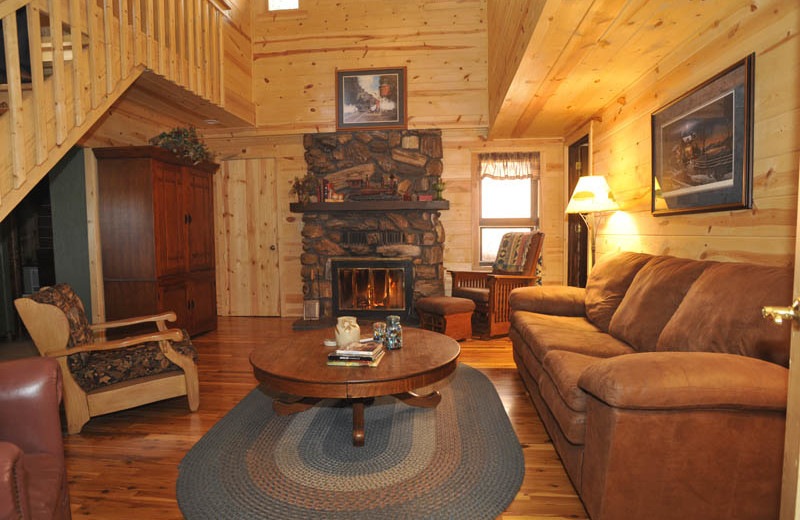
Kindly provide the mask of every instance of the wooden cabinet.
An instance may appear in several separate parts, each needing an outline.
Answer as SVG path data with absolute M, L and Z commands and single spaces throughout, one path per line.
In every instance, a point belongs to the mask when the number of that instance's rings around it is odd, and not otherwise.
M 100 226 L 107 319 L 111 320 L 175 310 L 178 318 L 175 326 L 187 329 L 192 335 L 216 329 L 217 317 L 215 279 L 215 257 L 213 223 L 213 174 L 219 166 L 206 162 L 194 165 L 179 159 L 163 149 L 153 147 L 95 148 L 98 165 Z

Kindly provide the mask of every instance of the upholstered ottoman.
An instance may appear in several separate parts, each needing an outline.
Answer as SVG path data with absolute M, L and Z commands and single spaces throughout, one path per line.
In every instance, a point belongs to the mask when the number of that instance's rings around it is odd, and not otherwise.
M 465 298 L 440 296 L 438 297 L 427 297 L 419 299 L 416 303 L 416 309 L 420 317 L 420 327 L 429 330 L 441 333 L 457 340 L 469 339 L 472 335 L 472 328 L 471 319 L 475 306 L 474 301 Z

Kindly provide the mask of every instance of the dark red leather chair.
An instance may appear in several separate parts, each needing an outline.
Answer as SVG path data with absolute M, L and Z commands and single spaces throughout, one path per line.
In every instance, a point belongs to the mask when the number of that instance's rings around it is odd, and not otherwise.
M 49 358 L 30 358 L 0 363 L 0 519 L 23 520 L 55 519 L 60 520 L 71 519 L 59 410 L 59 406 L 62 396 L 62 383 L 58 362 Z

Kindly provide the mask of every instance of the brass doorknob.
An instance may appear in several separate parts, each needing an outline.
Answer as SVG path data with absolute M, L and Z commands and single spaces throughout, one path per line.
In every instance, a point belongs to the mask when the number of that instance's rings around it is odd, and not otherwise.
M 800 321 L 800 298 L 796 298 L 790 307 L 780 307 L 766 306 L 762 308 L 762 316 L 773 320 L 777 324 L 781 324 L 786 319 Z

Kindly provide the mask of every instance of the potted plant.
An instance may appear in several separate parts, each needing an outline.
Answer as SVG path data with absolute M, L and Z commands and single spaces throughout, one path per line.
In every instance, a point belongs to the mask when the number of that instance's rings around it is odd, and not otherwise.
M 291 188 L 290 192 L 297 195 L 299 204 L 308 204 L 311 200 L 311 196 L 317 193 L 318 182 L 316 177 L 309 171 L 303 178 L 295 177 Z
M 440 179 L 433 185 L 434 190 L 436 191 L 434 199 L 438 201 L 443 200 L 443 191 L 445 188 L 446 184 Z
M 197 164 L 205 160 L 211 160 L 214 156 L 208 149 L 201 137 L 193 126 L 187 127 L 178 127 L 173 129 L 168 132 L 164 132 L 150 139 L 149 144 L 161 147 L 170 151 L 179 157 L 189 160 L 193 164 Z

